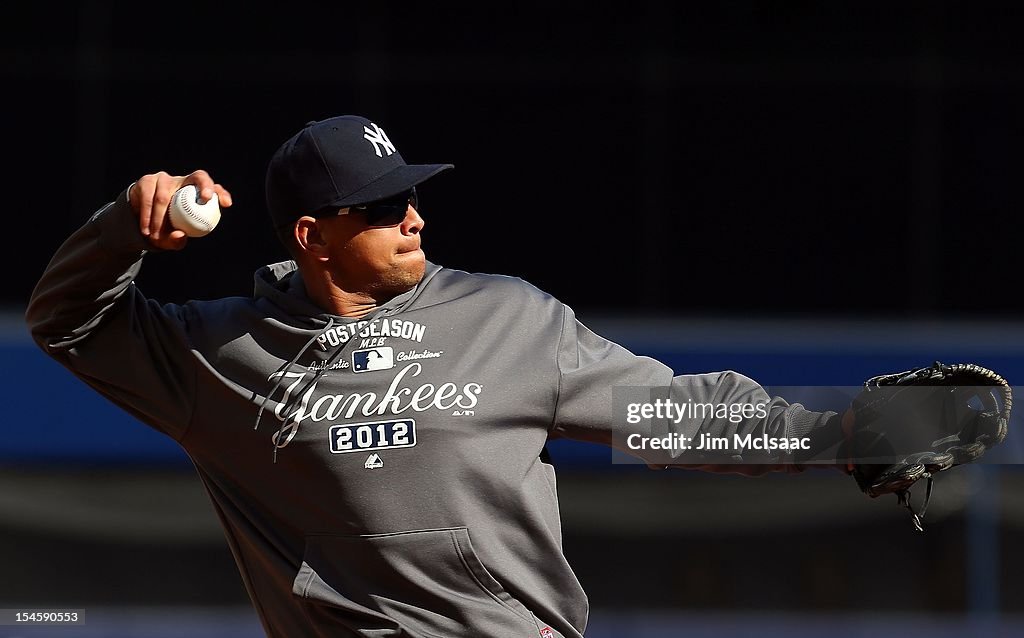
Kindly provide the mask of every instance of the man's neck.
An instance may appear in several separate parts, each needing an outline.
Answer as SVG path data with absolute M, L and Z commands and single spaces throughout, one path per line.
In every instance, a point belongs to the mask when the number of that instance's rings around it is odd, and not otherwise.
M 401 292 L 383 290 L 357 291 L 348 290 L 337 282 L 327 272 L 319 272 L 312 275 L 304 274 L 303 279 L 306 294 L 316 305 L 331 314 L 343 317 L 360 318 L 372 313 Z
M 352 293 L 333 287 L 326 289 L 317 286 L 318 290 L 307 291 L 314 302 L 329 313 L 343 317 L 359 318 L 371 313 L 379 307 L 380 303 L 371 296 L 361 293 Z

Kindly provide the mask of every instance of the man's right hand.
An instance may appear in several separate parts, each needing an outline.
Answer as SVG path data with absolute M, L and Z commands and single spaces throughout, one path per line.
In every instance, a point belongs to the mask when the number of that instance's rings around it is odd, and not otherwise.
M 165 250 L 179 250 L 185 246 L 188 238 L 183 231 L 174 229 L 167 214 L 168 205 L 174 193 L 183 186 L 190 184 L 195 185 L 203 201 L 208 201 L 216 192 L 221 208 L 232 206 L 231 194 L 222 185 L 215 183 L 205 170 L 197 170 L 186 176 L 174 176 L 162 171 L 152 174 L 144 175 L 131 186 L 129 192 L 129 204 L 138 217 L 140 232 L 149 239 L 150 244 L 155 248 Z

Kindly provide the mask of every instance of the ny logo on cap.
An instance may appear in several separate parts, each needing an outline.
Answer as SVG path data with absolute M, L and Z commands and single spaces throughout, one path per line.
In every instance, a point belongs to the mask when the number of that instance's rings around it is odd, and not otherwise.
M 378 157 L 383 157 L 381 150 L 382 146 L 389 157 L 395 151 L 395 147 L 390 141 L 385 132 L 375 123 L 371 123 L 372 129 L 364 125 L 364 138 L 372 144 Z

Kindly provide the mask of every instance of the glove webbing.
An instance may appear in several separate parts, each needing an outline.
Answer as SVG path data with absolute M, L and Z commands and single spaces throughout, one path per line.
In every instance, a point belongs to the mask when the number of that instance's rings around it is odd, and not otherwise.
M 910 501 L 911 495 L 909 488 L 895 492 L 899 503 L 898 504 L 906 508 L 910 512 L 912 519 L 912 523 L 916 531 L 923 532 L 923 519 L 932 494 L 933 480 L 931 473 L 925 473 L 922 478 L 927 478 L 926 495 L 924 501 L 919 512 L 915 511 Z

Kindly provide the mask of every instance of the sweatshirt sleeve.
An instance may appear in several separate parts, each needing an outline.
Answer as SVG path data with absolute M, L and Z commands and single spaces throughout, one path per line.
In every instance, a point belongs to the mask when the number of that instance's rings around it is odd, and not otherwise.
M 642 438 L 687 437 L 693 446 L 704 435 L 723 438 L 732 443 L 738 440 L 812 438 L 811 444 L 819 448 L 823 439 L 832 439 L 839 422 L 834 412 L 812 412 L 797 403 L 791 405 L 782 398 L 769 396 L 765 389 L 749 378 L 733 371 L 676 376 L 670 367 L 652 358 L 638 355 L 594 333 L 578 321 L 570 308 L 565 305 L 561 337 L 557 353 L 559 385 L 552 436 L 604 444 L 636 457 L 653 468 L 680 467 L 707 471 L 756 475 L 774 471 L 800 472 L 807 467 L 799 463 L 801 453 L 777 449 L 767 450 L 732 446 L 727 450 L 710 452 L 676 449 L 636 449 Z M 692 410 L 684 415 L 671 414 L 666 418 L 627 419 L 627 405 L 632 402 L 655 404 L 659 399 Z M 757 406 L 732 419 L 715 410 L 692 409 L 699 404 L 716 406 Z M 812 441 L 815 434 L 819 435 L 818 445 Z
M 188 312 L 185 306 L 159 304 L 146 299 L 134 286 L 148 243 L 138 229 L 137 220 L 129 206 L 125 191 L 97 212 L 57 250 L 34 289 L 25 316 L 33 338 L 42 350 L 107 398 L 152 427 L 180 441 L 187 429 L 194 401 L 196 370 L 187 335 Z

